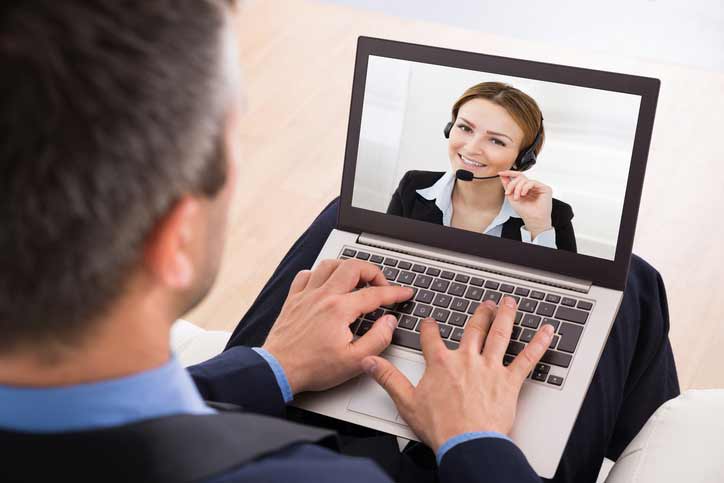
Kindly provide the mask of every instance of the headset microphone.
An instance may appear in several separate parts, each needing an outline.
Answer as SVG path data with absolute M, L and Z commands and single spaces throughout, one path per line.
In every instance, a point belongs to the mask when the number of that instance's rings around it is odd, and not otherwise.
M 491 179 L 500 177 L 499 175 L 484 177 L 477 177 L 470 171 L 462 169 L 458 169 L 456 172 L 456 178 L 463 181 L 471 181 L 474 179 L 482 180 L 480 179 Z

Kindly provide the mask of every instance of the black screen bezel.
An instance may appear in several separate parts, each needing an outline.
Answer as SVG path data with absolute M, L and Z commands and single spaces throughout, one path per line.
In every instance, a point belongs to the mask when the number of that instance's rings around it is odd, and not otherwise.
M 597 285 L 618 290 L 624 290 L 629 265 L 660 84 L 659 79 L 473 53 L 361 36 L 358 40 L 343 173 L 338 228 L 350 232 L 380 234 L 399 239 L 539 269 L 590 281 Z M 578 86 L 639 95 L 641 100 L 614 261 L 519 242 L 382 213 L 352 206 L 352 201 L 368 60 L 370 55 L 378 56 Z

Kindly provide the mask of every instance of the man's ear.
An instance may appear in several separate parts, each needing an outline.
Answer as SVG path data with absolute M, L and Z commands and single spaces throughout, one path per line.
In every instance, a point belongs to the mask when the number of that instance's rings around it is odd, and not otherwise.
M 186 289 L 193 283 L 195 269 L 193 252 L 195 228 L 200 207 L 198 199 L 188 196 L 184 196 L 175 203 L 163 218 L 161 218 L 146 241 L 144 252 L 144 263 L 147 270 L 162 284 L 173 289 Z

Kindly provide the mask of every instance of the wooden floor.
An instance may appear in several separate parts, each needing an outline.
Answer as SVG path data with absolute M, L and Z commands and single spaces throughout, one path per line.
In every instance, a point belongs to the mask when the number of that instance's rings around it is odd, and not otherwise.
M 484 34 L 420 21 L 410 21 L 347 7 L 297 0 L 246 1 L 240 15 L 242 62 L 245 70 L 249 107 L 244 123 L 245 159 L 234 204 L 223 267 L 216 285 L 209 297 L 185 318 L 205 328 L 231 330 L 250 305 L 291 244 L 339 190 L 344 151 L 356 39 L 359 34 L 521 58 L 650 76 L 660 78 L 662 83 L 634 250 L 661 272 L 667 285 L 671 322 L 671 338 L 677 362 L 682 389 L 724 387 L 724 257 L 722 249 L 724 226 L 720 210 L 724 205 L 723 184 L 724 143 L 720 132 L 724 127 L 724 75 L 707 70 L 606 55 Z

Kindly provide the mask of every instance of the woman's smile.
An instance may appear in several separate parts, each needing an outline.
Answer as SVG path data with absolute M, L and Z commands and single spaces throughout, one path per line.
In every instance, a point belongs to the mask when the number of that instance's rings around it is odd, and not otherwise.
M 463 154 L 458 153 L 458 156 L 464 165 L 474 168 L 483 168 L 487 167 L 487 164 L 484 164 L 467 157 L 462 155 Z

